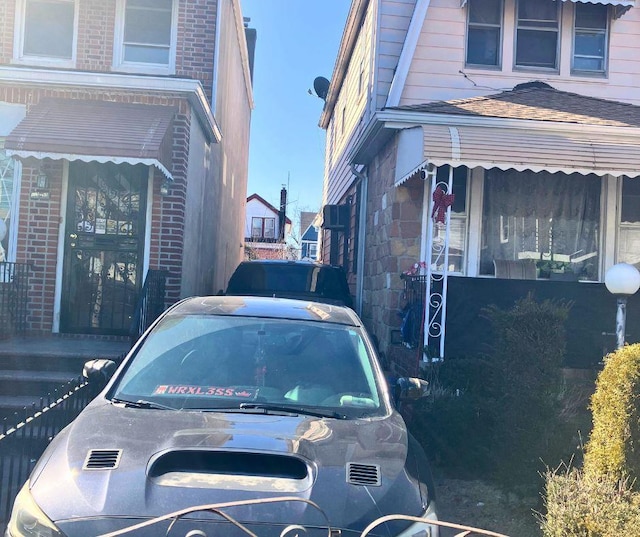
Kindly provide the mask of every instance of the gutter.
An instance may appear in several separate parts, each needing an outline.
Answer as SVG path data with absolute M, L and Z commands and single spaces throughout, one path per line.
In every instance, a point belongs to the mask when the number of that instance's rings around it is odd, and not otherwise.
M 366 172 L 362 172 L 357 169 L 355 164 L 350 164 L 351 171 L 357 178 L 356 185 L 360 184 L 363 203 L 360 204 L 360 209 L 358 215 L 359 222 L 358 227 L 359 238 L 358 242 L 357 261 L 358 271 L 356 275 L 356 312 L 360 315 L 362 314 L 364 282 L 365 241 L 366 237 L 366 222 L 368 190 L 368 177 Z

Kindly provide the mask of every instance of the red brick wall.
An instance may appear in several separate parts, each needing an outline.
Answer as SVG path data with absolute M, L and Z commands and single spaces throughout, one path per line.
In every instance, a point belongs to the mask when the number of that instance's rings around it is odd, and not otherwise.
M 31 105 L 36 104 L 43 97 L 94 99 L 172 106 L 178 106 L 178 113 L 174 124 L 172 173 L 174 180 L 167 197 L 161 197 L 159 190 L 165 176 L 159 171 L 154 172 L 150 261 L 150 268 L 167 270 L 169 274 L 167 285 L 167 297 L 171 304 L 179 299 L 183 250 L 184 215 L 190 123 L 190 106 L 186 100 L 170 95 L 143 95 L 135 93 L 117 93 L 98 90 L 44 90 L 36 88 L 14 88 L 0 84 L 0 101 Z M 32 264 L 29 300 L 30 315 L 28 321 L 28 329 L 33 332 L 50 332 L 52 327 L 59 226 L 61 216 L 62 162 L 47 159 L 43 162 L 50 178 L 50 201 L 30 201 L 29 194 L 35 187 L 35 180 L 40 164 L 37 160 L 29 159 L 24 163 L 21 187 L 17 261 Z
M 176 57 L 176 76 L 200 80 L 209 99 L 212 92 L 216 21 L 217 0 L 179 0 Z M 112 72 L 116 9 L 116 0 L 81 0 L 79 3 L 76 70 L 106 72 Z M 0 0 L 0 64 L 10 64 L 13 56 L 13 43 L 16 0 Z

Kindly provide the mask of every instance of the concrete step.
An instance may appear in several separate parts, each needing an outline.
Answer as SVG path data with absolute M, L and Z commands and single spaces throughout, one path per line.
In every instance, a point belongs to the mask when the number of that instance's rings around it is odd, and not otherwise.
M 65 384 L 80 377 L 76 372 L 56 371 L 52 371 L 0 370 L 0 397 L 6 395 L 32 395 L 36 394 L 43 396 L 48 393 L 52 393 L 56 389 Z

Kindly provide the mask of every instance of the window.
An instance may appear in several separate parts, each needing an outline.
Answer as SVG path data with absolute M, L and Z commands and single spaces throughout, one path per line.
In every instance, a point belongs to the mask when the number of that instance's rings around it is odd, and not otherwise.
M 275 218 L 269 218 L 253 217 L 252 220 L 252 235 L 251 235 L 253 239 L 275 239 Z
M 598 73 L 602 74 L 606 71 L 608 32 L 608 7 L 601 4 L 590 4 L 576 3 L 575 8 L 573 46 L 573 57 L 572 70 L 590 73 Z
M 516 55 L 515 62 L 517 67 L 552 69 L 556 70 L 558 66 L 559 26 L 560 3 L 553 0 L 518 0 L 517 7 Z
M 617 261 L 633 264 L 640 269 L 640 181 L 637 179 L 630 179 L 626 177 L 623 179 L 622 192 L 621 215 L 619 233 Z
M 158 70 L 163 73 L 174 69 L 175 59 L 175 43 L 176 37 L 174 19 L 174 0 L 121 0 L 120 19 L 118 26 L 119 35 L 117 36 L 115 56 L 118 67 L 127 67 L 148 70 Z
M 503 10 L 503 0 L 472 0 L 469 5 L 468 20 L 466 62 L 468 65 L 499 66 L 501 62 L 500 54 Z
M 449 244 L 448 271 L 463 273 L 465 261 L 467 232 L 467 213 L 466 208 L 468 168 L 463 166 L 454 169 L 452 191 L 455 197 L 451 208 L 449 236 Z M 444 268 L 438 264 L 444 260 L 437 253 L 444 244 L 446 231 L 444 227 L 436 226 L 434 238 L 434 255 L 432 262 L 437 271 Z M 437 183 L 445 190 L 449 180 L 449 165 L 438 167 L 437 174 Z
M 11 225 L 12 209 L 14 205 L 15 191 L 18 185 L 15 175 L 15 162 L 12 158 L 7 156 L 4 150 L 4 140 L 0 137 L 0 262 L 6 261 L 12 258 L 12 253 L 9 246 L 10 245 Z
M 41 60 L 59 62 L 67 62 L 73 60 L 75 44 L 74 26 L 76 5 L 74 0 L 23 0 L 23 8 L 19 12 L 22 18 L 17 18 L 18 23 L 16 49 L 19 55 L 19 59 L 32 60 Z
M 542 172 L 536 173 L 528 171 L 521 172 L 493 169 L 487 171 L 485 177 L 481 247 L 480 274 L 494 275 L 494 260 L 499 261 L 535 260 L 540 278 L 576 279 L 597 281 L 599 265 L 599 229 L 601 180 L 599 176 Z

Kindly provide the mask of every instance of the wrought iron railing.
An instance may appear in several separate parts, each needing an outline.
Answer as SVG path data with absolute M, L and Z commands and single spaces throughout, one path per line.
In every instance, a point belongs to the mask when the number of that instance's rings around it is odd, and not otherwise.
M 402 320 L 401 325 L 401 331 L 402 341 L 405 346 L 412 348 L 420 347 L 423 345 L 425 302 L 427 280 L 428 276 L 424 275 L 412 275 L 404 274 L 401 276 L 404 281 L 404 293 L 405 305 L 401 313 Z
M 149 269 L 142 289 L 136 307 L 130 328 L 130 335 L 132 345 L 159 316 L 165 310 L 165 294 L 166 278 L 167 272 L 163 270 L 155 270 Z
M 30 474 L 36 462 L 53 437 L 76 417 L 80 412 L 97 393 L 96 387 L 90 385 L 83 379 L 77 379 L 63 386 L 30 407 L 25 407 L 22 411 L 4 419 L 0 433 L 0 531 L 5 526 L 8 520 L 15 497 Z
M 27 324 L 28 294 L 28 280 L 30 267 L 29 264 L 9 262 L 0 262 L 0 338 L 5 338 L 11 336 L 25 333 Z

